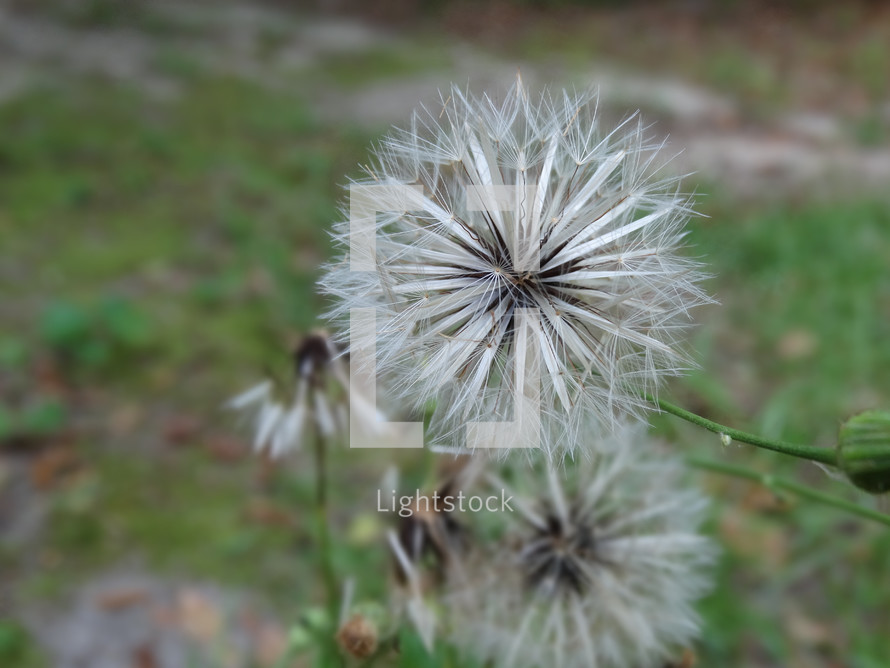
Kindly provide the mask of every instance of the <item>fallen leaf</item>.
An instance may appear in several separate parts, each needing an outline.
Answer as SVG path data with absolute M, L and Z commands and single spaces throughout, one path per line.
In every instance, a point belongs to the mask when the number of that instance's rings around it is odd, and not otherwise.
M 248 453 L 248 449 L 243 442 L 232 438 L 219 436 L 215 436 L 207 439 L 205 447 L 208 453 L 214 458 L 220 461 L 229 462 L 241 461 Z
M 164 437 L 168 442 L 174 445 L 186 445 L 195 441 L 201 431 L 202 425 L 198 419 L 192 416 L 184 415 L 178 415 L 170 418 L 166 421 L 163 429 Z
M 251 522 L 264 525 L 291 528 L 296 525 L 296 520 L 293 514 L 289 510 L 266 499 L 256 498 L 250 501 L 245 512 L 246 519 Z
M 789 636 L 799 645 L 815 648 L 826 648 L 837 644 L 837 640 L 831 627 L 808 616 L 800 609 L 795 606 L 786 609 L 784 616 L 785 626 Z
M 35 362 L 33 366 L 33 375 L 36 382 L 37 386 L 43 393 L 52 395 L 61 396 L 68 394 L 70 390 L 70 385 L 65 379 L 61 368 L 57 360 L 47 356 L 41 356 Z
M 79 460 L 75 451 L 69 447 L 54 447 L 44 451 L 32 462 L 30 470 L 31 480 L 35 487 L 41 490 L 47 490 L 56 485 L 63 476 L 75 470 L 79 464 Z
M 158 668 L 159 664 L 151 647 L 147 645 L 142 645 L 133 652 L 132 659 L 132 664 L 133 668 Z
M 768 513 L 773 512 L 783 512 L 788 510 L 790 505 L 787 499 L 777 494 L 773 490 L 761 485 L 751 485 L 743 497 L 741 504 L 744 508 L 751 511 Z
M 261 666 L 275 667 L 288 649 L 288 637 L 286 631 L 280 625 L 269 623 L 258 625 L 253 635 L 255 661 Z
M 117 611 L 144 603 L 148 598 L 148 593 L 144 588 L 130 587 L 125 587 L 106 592 L 100 595 L 97 601 L 99 606 L 108 611 Z
M 787 563 L 789 551 L 787 530 L 783 526 L 775 525 L 748 513 L 730 508 L 726 510 L 720 520 L 719 527 L 720 534 L 728 546 L 738 555 L 749 559 L 763 569 L 773 571 L 782 567 Z
M 207 596 L 194 589 L 182 589 L 177 596 L 177 623 L 187 636 L 199 641 L 209 642 L 218 636 L 222 628 L 223 620 L 221 612 Z
M 812 333 L 806 330 L 798 329 L 789 331 L 782 336 L 778 343 L 777 350 L 780 357 L 789 360 L 798 360 L 807 358 L 813 355 L 816 351 L 818 347 L 818 341 Z

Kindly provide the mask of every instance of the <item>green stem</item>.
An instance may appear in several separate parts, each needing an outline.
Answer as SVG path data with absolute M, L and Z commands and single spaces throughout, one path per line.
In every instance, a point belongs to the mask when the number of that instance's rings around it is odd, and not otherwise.
M 663 411 L 718 434 L 724 434 L 734 440 L 750 444 L 762 448 L 799 458 L 834 466 L 838 464 L 834 450 L 812 446 L 802 445 L 770 439 L 746 432 L 728 427 L 707 419 L 663 400 L 655 398 L 648 394 L 644 397 Z
M 326 604 L 331 624 L 336 626 L 337 622 L 338 592 L 337 582 L 332 560 L 327 493 L 327 443 L 318 431 L 315 435 L 315 453 L 316 503 L 315 510 L 318 534 L 318 543 L 320 574 L 325 590 Z
M 795 482 L 734 465 L 714 461 L 693 456 L 686 457 L 686 461 L 693 467 L 718 473 L 751 480 L 759 483 L 772 490 L 784 490 L 813 501 L 837 508 L 880 523 L 890 527 L 890 516 L 875 510 L 867 508 L 842 498 L 836 497 Z

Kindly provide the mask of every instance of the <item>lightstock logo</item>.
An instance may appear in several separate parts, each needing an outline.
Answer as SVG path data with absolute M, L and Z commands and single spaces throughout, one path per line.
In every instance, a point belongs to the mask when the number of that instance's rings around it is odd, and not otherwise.
M 542 333 L 538 309 L 518 308 L 513 313 L 515 349 L 527 351 L 523 358 L 515 354 L 511 385 L 513 416 L 510 421 L 466 422 L 466 446 L 471 449 L 496 447 L 540 448 L 541 428 L 541 389 L 539 344 Z M 379 213 L 404 213 L 427 208 L 430 203 L 421 186 L 396 184 L 390 185 L 352 184 L 349 197 L 349 238 L 350 272 L 377 272 L 376 237 L 377 217 Z M 540 259 L 537 238 L 526 230 L 528 203 L 538 206 L 536 186 L 489 185 L 466 187 L 466 203 L 468 211 L 509 212 L 514 216 L 512 247 L 514 251 L 513 270 L 517 274 L 539 271 Z M 351 308 L 350 313 L 350 349 L 349 370 L 350 398 L 362 397 L 364 401 L 377 405 L 377 316 L 375 308 Z M 424 444 L 423 422 L 384 422 L 371 432 L 357 419 L 357 409 L 350 405 L 350 447 L 379 449 L 400 448 L 422 448 Z

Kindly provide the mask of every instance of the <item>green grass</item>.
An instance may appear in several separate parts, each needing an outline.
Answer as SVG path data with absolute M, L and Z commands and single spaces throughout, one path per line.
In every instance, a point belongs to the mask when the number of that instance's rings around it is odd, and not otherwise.
M 834 445 L 840 422 L 854 412 L 890 402 L 890 278 L 886 258 L 890 256 L 890 204 L 878 201 L 815 203 L 809 206 L 785 204 L 764 211 L 726 199 L 703 200 L 704 210 L 712 217 L 694 222 L 691 244 L 715 275 L 709 286 L 724 305 L 709 312 L 695 337 L 703 368 L 674 387 L 686 404 L 727 423 L 773 437 L 825 445 Z M 730 537 L 720 564 L 717 587 L 702 607 L 706 625 L 700 657 L 704 665 L 733 665 L 752 652 L 780 666 L 813 650 L 822 659 L 858 666 L 879 665 L 883 655 L 875 641 L 887 619 L 884 598 L 886 581 L 882 566 L 890 557 L 890 534 L 881 527 L 846 517 L 842 512 L 803 503 L 775 513 L 745 507 L 751 485 L 708 476 L 717 500 L 714 530 L 724 540 Z M 815 467 L 743 446 L 722 447 L 714 436 L 662 416 L 654 422 L 683 447 L 760 470 L 790 476 L 870 506 L 874 501 L 827 477 Z M 803 649 L 806 641 L 793 636 L 793 620 L 802 617 L 832 631 L 826 647 Z
M 216 421 L 220 404 L 286 357 L 293 334 L 313 327 L 320 304 L 313 290 L 317 267 L 327 250 L 326 226 L 335 218 L 340 182 L 359 158 L 367 139 L 351 130 L 320 126 L 299 98 L 224 78 L 203 78 L 175 101 L 154 101 L 131 89 L 97 81 L 49 87 L 0 106 L 0 244 L 4 249 L 2 362 L 5 392 L 26 393 L 0 396 L 0 408 L 11 433 L 44 437 L 46 419 L 32 427 L 30 416 L 45 403 L 37 372 L 42 359 L 52 358 L 67 383 L 90 389 L 99 422 L 125 408 L 198 413 Z M 19 596 L 58 597 L 80 577 L 134 559 L 148 568 L 262 591 L 294 617 L 315 598 L 314 578 L 307 576 L 312 529 L 298 509 L 307 505 L 307 481 L 297 473 L 259 493 L 250 480 L 255 464 L 232 466 L 194 450 L 147 454 L 143 449 L 152 436 L 112 437 L 89 432 L 76 448 L 85 462 L 83 475 L 53 493 L 53 509 L 39 546 L 51 566 L 33 574 L 10 554 L 10 570 L 23 572 Z M 291 509 L 297 520 L 293 528 L 263 526 L 246 519 L 250 499 L 267 496 Z M 82 419 L 83 404 L 52 425 L 48 437 Z M 344 567 L 354 568 L 359 560 L 347 548 L 339 558 Z M 6 652 L 26 652 L 16 634 Z
M 294 512 L 294 527 L 259 525 L 250 521 L 246 513 L 253 495 L 245 485 L 251 466 L 223 466 L 195 449 L 174 456 L 146 457 L 137 453 L 112 453 L 81 447 L 86 463 L 85 474 L 57 494 L 50 520 L 47 550 L 53 566 L 42 573 L 43 585 L 57 577 L 63 586 L 72 581 L 73 574 L 88 572 L 136 559 L 152 570 L 177 573 L 217 581 L 231 587 L 254 587 L 279 604 L 296 601 L 307 602 L 313 594 L 305 563 L 296 557 L 310 539 L 311 528 Z
M 25 11 L 32 12 L 41 18 L 50 18 L 68 28 L 85 29 L 121 28 L 135 30 L 157 37 L 165 37 L 175 34 L 179 36 L 192 34 L 197 30 L 193 22 L 180 17 L 174 17 L 168 12 L 158 11 L 151 7 L 150 3 L 133 3 L 126 0 L 83 0 L 79 2 L 68 2 L 57 0 L 30 0 L 22 4 Z
M 890 256 L 890 207 L 884 202 L 821 203 L 811 207 L 783 206 L 775 210 L 739 214 L 738 209 L 714 205 L 710 219 L 697 222 L 692 240 L 696 253 L 700 253 L 717 276 L 712 285 L 717 297 L 724 302 L 718 321 L 699 336 L 710 339 L 703 375 L 713 378 L 724 368 L 723 386 L 735 390 L 736 401 L 753 407 L 761 417 L 755 426 L 767 435 L 831 442 L 841 421 L 854 412 L 886 404 L 890 397 L 886 380 L 890 375 L 890 280 L 886 258 Z M 744 383 L 736 376 L 745 374 Z
M 318 126 L 298 99 L 225 79 L 197 83 L 183 99 L 170 103 L 154 103 L 129 90 L 101 85 L 50 89 L 15 101 L 0 108 L 0 122 L 6 130 L 0 140 L 0 239 L 12 270 L 7 276 L 29 272 L 29 282 L 0 278 L 0 291 L 15 296 L 20 328 L 35 328 L 44 295 L 84 303 L 106 294 L 132 301 L 155 322 L 162 322 L 158 354 L 175 368 L 197 357 L 209 361 L 259 365 L 265 360 L 260 346 L 284 339 L 289 331 L 310 329 L 321 306 L 312 288 L 318 265 L 327 248 L 326 227 L 337 215 L 335 205 L 341 194 L 337 181 L 351 169 L 365 141 L 352 133 Z
M 776 110 L 785 100 L 785 87 L 776 71 L 774 65 L 752 56 L 751 52 L 742 48 L 724 47 L 707 60 L 703 73 L 703 79 L 710 87 L 736 98 L 744 110 L 753 116 L 764 115 Z
M 393 78 L 424 74 L 434 71 L 448 68 L 451 61 L 438 39 L 427 35 L 428 43 L 422 46 L 413 46 L 409 48 L 384 47 L 352 52 L 347 52 L 329 55 L 322 59 L 317 69 L 327 83 L 334 82 L 340 86 L 349 87 L 364 86 Z
M 44 665 L 41 657 L 27 631 L 14 622 L 0 619 L 0 660 L 4 665 L 13 666 L 17 668 L 37 668 Z

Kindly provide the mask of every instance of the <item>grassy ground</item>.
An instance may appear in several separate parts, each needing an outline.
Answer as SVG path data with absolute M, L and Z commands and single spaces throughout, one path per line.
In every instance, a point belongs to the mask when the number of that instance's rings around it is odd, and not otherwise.
M 235 425 L 220 418 L 219 404 L 286 360 L 287 348 L 297 335 L 312 327 L 321 305 L 312 288 L 317 266 L 328 252 L 325 229 L 335 217 L 343 175 L 353 171 L 375 133 L 317 119 L 301 95 L 201 71 L 171 52 L 163 65 L 185 91 L 173 99 L 154 98 L 135 87 L 99 79 L 56 82 L 0 105 L 0 314 L 5 326 L 0 334 L 0 448 L 22 463 L 36 491 L 21 499 L 47 501 L 46 522 L 24 544 L 0 542 L 1 577 L 16 609 L 60 599 L 83 577 L 126 562 L 156 572 L 211 580 L 261 593 L 285 619 L 294 620 L 316 605 L 311 525 L 305 513 L 312 491 L 307 459 L 302 455 L 276 471 L 247 456 Z M 859 409 L 890 404 L 890 204 L 875 197 L 844 201 L 741 202 L 716 186 L 705 186 L 699 209 L 710 216 L 693 222 L 692 245 L 715 273 L 710 287 L 724 305 L 704 312 L 694 340 L 704 368 L 671 389 L 684 404 L 729 423 L 786 439 L 831 445 L 840 420 Z M 867 668 L 886 666 L 888 532 L 830 509 L 782 501 L 747 483 L 710 476 L 704 481 L 716 497 L 710 528 L 725 544 L 716 590 L 702 604 L 705 622 L 699 665 L 853 666 Z M 372 496 L 388 463 L 341 450 L 334 457 L 337 564 L 342 573 L 358 573 L 360 596 L 384 596 L 385 551 Z M 733 446 L 722 452 L 716 438 L 662 417 L 653 422 L 683 448 L 790 475 L 855 499 L 855 495 L 817 469 Z M 403 52 L 379 52 L 357 71 L 335 56 L 303 74 L 303 83 L 330 79 L 343 86 L 412 72 Z M 41 665 L 43 659 L 17 623 L 0 621 L 0 665 Z

